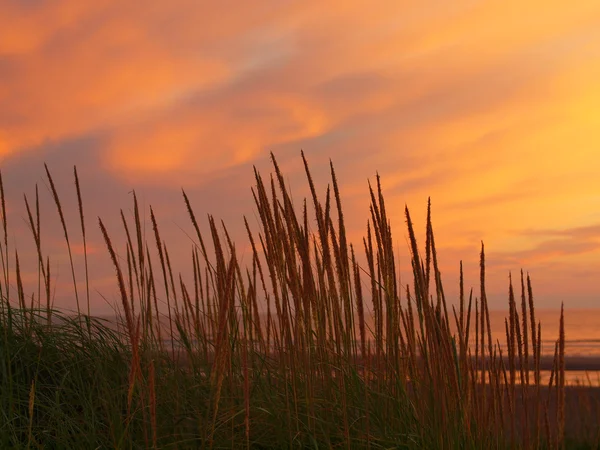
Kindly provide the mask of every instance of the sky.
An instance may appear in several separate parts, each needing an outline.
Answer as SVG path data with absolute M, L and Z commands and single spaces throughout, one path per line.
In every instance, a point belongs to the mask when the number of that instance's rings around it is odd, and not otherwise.
M 119 210 L 131 218 L 133 189 L 146 211 L 152 205 L 178 270 L 187 271 L 192 232 L 180 191 L 185 188 L 205 231 L 207 213 L 223 220 L 244 249 L 243 215 L 259 230 L 252 202 L 253 165 L 267 177 L 271 170 L 269 155 L 273 151 L 298 201 L 308 193 L 300 151 L 304 150 L 320 193 L 326 192 L 330 159 L 336 168 L 350 240 L 360 249 L 369 216 L 368 182 L 380 175 L 405 283 L 410 265 L 404 211 L 407 204 L 417 227 L 424 230 L 427 200 L 431 196 L 433 220 L 442 274 L 451 301 L 457 296 L 459 260 L 464 262 L 467 286 L 478 287 L 478 252 L 485 242 L 491 308 L 505 308 L 509 273 L 530 272 L 538 308 L 583 308 L 600 306 L 600 147 L 600 4 L 597 0 L 407 1 L 263 1 L 259 2 L 174 0 L 168 2 L 52 0 L 0 1 L 0 164 L 7 200 L 10 245 L 19 249 L 24 279 L 37 291 L 36 259 L 22 195 L 32 201 L 37 183 L 41 201 L 44 252 L 50 255 L 56 285 L 56 307 L 75 308 L 65 242 L 45 176 L 44 162 L 54 175 L 72 237 L 78 280 L 83 281 L 81 243 L 72 171 L 75 164 L 80 177 L 88 235 L 93 309 L 102 314 L 118 299 L 116 279 L 96 219 L 101 216 L 124 258 L 125 249 Z

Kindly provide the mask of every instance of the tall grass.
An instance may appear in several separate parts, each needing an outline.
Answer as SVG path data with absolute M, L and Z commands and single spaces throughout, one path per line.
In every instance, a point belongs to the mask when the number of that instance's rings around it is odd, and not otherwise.
M 244 218 L 252 254 L 250 263 L 243 267 L 226 227 L 209 215 L 209 236 L 202 236 L 190 198 L 183 191 L 184 203 L 197 236 L 189 252 L 194 281 L 190 283 L 172 270 L 167 244 L 161 239 L 158 221 L 151 208 L 152 239 L 147 241 L 142 227 L 144 216 L 134 195 L 132 225 L 120 211 L 126 238 L 119 260 L 111 232 L 100 218 L 98 222 L 116 273 L 120 302 L 119 330 L 90 316 L 86 232 L 79 178 L 74 173 L 85 259 L 87 316 L 81 312 L 68 230 L 50 170 L 46 172 L 69 252 L 78 316 L 70 317 L 52 308 L 50 258 L 42 253 L 38 191 L 34 215 L 26 198 L 29 223 L 38 254 L 39 285 L 30 302 L 22 281 L 17 250 L 11 258 L 2 178 L 0 184 L 4 239 L 0 246 L 2 269 L 0 323 L 1 331 L 0 448 L 403 448 L 407 449 L 560 448 L 571 442 L 592 449 L 600 443 L 593 426 L 587 436 L 566 436 L 565 425 L 564 313 L 562 309 L 550 384 L 540 383 L 541 323 L 537 323 L 530 277 L 520 276 L 520 305 L 511 279 L 509 283 L 505 346 L 493 341 L 485 285 L 485 252 L 481 246 L 479 295 L 466 294 L 461 266 L 459 304 L 449 309 L 438 266 L 430 204 L 427 209 L 426 238 L 423 260 L 408 207 L 405 212 L 412 258 L 413 286 L 403 286 L 399 283 L 393 237 L 379 177 L 370 189 L 370 217 L 360 250 L 347 241 L 341 195 L 332 164 L 331 183 L 322 199 L 317 193 L 306 159 L 302 156 L 312 198 L 296 208 L 274 156 L 274 173 L 266 180 L 256 169 L 253 191 L 260 227 L 254 231 Z M 364 252 L 365 266 L 358 264 L 358 252 Z M 17 298 L 11 297 L 9 286 L 17 285 Z M 167 312 L 159 310 L 159 302 L 167 302 Z

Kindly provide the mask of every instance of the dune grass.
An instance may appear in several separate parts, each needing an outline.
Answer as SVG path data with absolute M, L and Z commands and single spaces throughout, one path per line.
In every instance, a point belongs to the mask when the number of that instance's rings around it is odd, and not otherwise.
M 312 198 L 296 208 L 274 156 L 274 173 L 266 180 L 256 171 L 253 192 L 261 228 L 253 231 L 245 219 L 248 240 L 253 250 L 250 264 L 242 266 L 226 228 L 209 215 L 210 236 L 202 236 L 189 196 L 182 194 L 196 235 L 190 251 L 193 283 L 173 271 L 167 245 L 161 238 L 155 211 L 150 208 L 151 239 L 143 234 L 143 216 L 134 193 L 133 224 L 120 212 L 127 239 L 124 248 L 116 248 L 102 219 L 98 223 L 113 263 L 121 299 L 118 329 L 90 316 L 87 255 L 85 251 L 86 294 L 82 312 L 68 230 L 50 171 L 46 172 L 67 244 L 78 314 L 72 317 L 52 308 L 50 258 L 42 253 L 38 192 L 32 206 L 25 197 L 29 223 L 38 253 L 39 283 L 32 295 L 21 279 L 18 252 L 9 250 L 4 188 L 0 177 L 3 225 L 0 327 L 0 448 L 400 448 L 404 449 L 559 448 L 597 448 L 600 438 L 593 426 L 587 435 L 570 436 L 565 429 L 565 336 L 562 310 L 550 384 L 540 384 L 541 325 L 536 318 L 530 278 L 521 272 L 516 289 L 510 279 L 505 347 L 492 340 L 485 284 L 485 256 L 482 244 L 479 292 L 466 292 L 461 271 L 459 305 L 449 309 L 440 277 L 429 205 L 423 258 L 419 251 L 409 211 L 405 211 L 412 256 L 413 281 L 410 287 L 399 284 L 392 234 L 379 178 L 370 190 L 371 204 L 366 236 L 358 248 L 347 242 L 341 200 L 334 168 L 324 199 L 319 199 L 307 163 L 302 155 Z M 82 240 L 86 249 L 86 229 L 79 179 L 74 171 Z M 365 265 L 357 263 L 358 252 L 364 253 Z M 158 307 L 166 301 L 166 312 Z

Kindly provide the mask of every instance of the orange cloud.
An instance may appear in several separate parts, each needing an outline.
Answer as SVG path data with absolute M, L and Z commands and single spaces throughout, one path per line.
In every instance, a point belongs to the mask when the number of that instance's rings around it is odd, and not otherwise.
M 597 174 L 600 169 L 600 117 L 596 112 L 600 99 L 600 4 L 594 0 L 566 4 L 561 1 L 458 1 L 433 7 L 431 2 L 380 2 L 376 9 L 355 1 L 250 3 L 183 0 L 162 3 L 63 0 L 54 2 L 14 2 L 4 6 L 0 28 L 0 158 L 17 163 L 22 155 L 61 151 L 64 146 L 90 155 L 91 170 L 103 172 L 103 180 L 170 190 L 181 186 L 231 197 L 229 202 L 213 201 L 215 217 L 242 198 L 231 193 L 232 179 L 265 161 L 269 151 L 274 151 L 296 186 L 304 182 L 298 151 L 303 147 L 315 169 L 315 182 L 324 189 L 330 156 L 335 164 L 346 205 L 347 223 L 359 245 L 368 213 L 367 179 L 379 170 L 398 244 L 404 246 L 404 204 L 408 204 L 421 223 L 427 196 L 433 197 L 435 227 L 440 248 L 448 251 L 445 268 L 457 267 L 455 259 L 481 239 L 498 258 L 497 271 L 515 263 L 544 264 L 559 257 L 578 268 L 575 259 L 598 261 L 600 251 L 593 241 L 568 242 L 581 251 L 567 254 L 565 240 L 520 234 L 514 230 L 548 228 L 575 229 L 600 222 Z M 96 136 L 94 151 L 77 144 Z

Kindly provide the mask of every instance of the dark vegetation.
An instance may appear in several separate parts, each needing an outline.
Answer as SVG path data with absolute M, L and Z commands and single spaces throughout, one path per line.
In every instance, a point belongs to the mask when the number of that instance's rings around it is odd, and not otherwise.
M 133 220 L 120 213 L 127 240 L 119 255 L 102 220 L 98 222 L 116 271 L 121 301 L 118 328 L 89 316 L 89 288 L 84 295 L 77 290 L 70 240 L 57 191 L 47 170 L 48 181 L 64 232 L 72 269 L 78 315 L 69 316 L 51 308 L 52 278 L 48 256 L 42 253 L 38 194 L 32 206 L 25 198 L 31 231 L 38 251 L 40 287 L 32 294 L 28 293 L 21 277 L 17 250 L 9 250 L 4 190 L 2 186 L 3 241 L 0 250 L 2 265 L 0 324 L 0 448 L 398 448 L 407 449 L 560 448 L 597 448 L 599 441 L 597 406 L 578 402 L 582 426 L 576 434 L 565 428 L 564 322 L 562 312 L 550 385 L 540 384 L 541 324 L 537 322 L 530 279 L 522 274 L 509 288 L 505 347 L 492 340 L 485 286 L 485 259 L 482 245 L 479 291 L 465 292 L 461 268 L 460 297 L 451 309 L 442 287 L 429 207 L 424 254 L 419 252 L 409 211 L 405 211 L 412 256 L 413 284 L 403 288 L 398 280 L 392 233 L 379 180 L 371 190 L 371 215 L 364 240 L 358 248 L 347 242 L 337 177 L 331 166 L 332 186 L 319 200 L 305 159 L 304 164 L 313 200 L 296 209 L 274 157 L 274 173 L 266 182 L 257 171 L 253 192 L 261 228 L 255 232 L 245 223 L 253 254 L 249 264 L 242 267 L 226 228 L 209 216 L 210 236 L 202 236 L 190 200 L 184 192 L 184 202 L 197 235 L 189 253 L 194 277 L 191 284 L 172 271 L 169 254 L 151 207 L 152 233 L 148 243 L 142 229 L 143 218 L 134 193 Z M 86 249 L 86 231 L 80 186 L 75 169 L 75 185 L 79 208 L 81 238 Z M 364 253 L 366 264 L 357 263 L 358 252 Z M 169 305 L 165 312 L 158 309 L 161 300 Z M 84 269 L 88 286 L 87 252 Z M 18 287 L 12 296 L 9 285 Z

